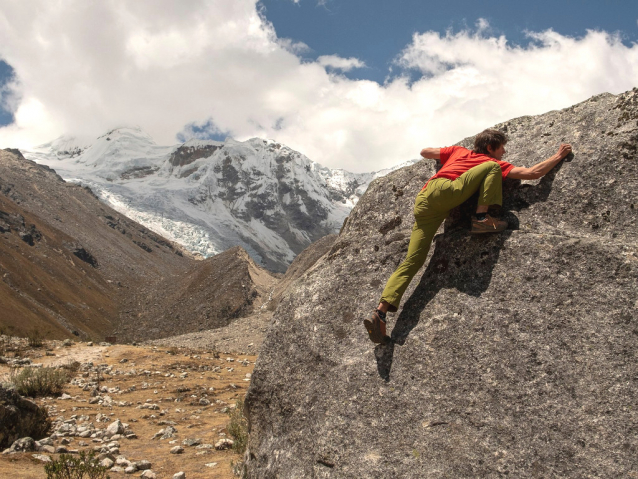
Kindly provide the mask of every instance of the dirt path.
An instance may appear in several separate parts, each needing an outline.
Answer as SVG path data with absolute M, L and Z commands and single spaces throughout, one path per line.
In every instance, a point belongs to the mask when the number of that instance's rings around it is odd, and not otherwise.
M 245 354 L 257 354 L 262 344 L 267 330 L 272 320 L 272 312 L 263 311 L 260 313 L 233 321 L 230 325 L 213 330 L 203 331 L 149 341 L 144 344 L 168 347 L 188 347 L 214 350 L 226 353 Z
M 54 350 L 56 357 L 46 356 L 42 357 L 42 365 L 51 367 L 60 366 L 76 361 L 81 363 L 85 363 L 89 362 L 98 363 L 104 362 L 105 358 L 104 355 L 108 348 L 104 346 L 68 347 L 63 346 Z

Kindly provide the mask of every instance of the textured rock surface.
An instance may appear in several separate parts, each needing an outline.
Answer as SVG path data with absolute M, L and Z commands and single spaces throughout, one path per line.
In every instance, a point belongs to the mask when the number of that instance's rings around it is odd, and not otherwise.
M 292 284 L 314 266 L 315 263 L 330 250 L 337 238 L 336 234 L 330 234 L 314 242 L 298 255 L 285 272 L 285 274 L 277 284 L 273 291 L 272 300 L 275 305 L 278 303 L 281 297 Z
M 407 291 L 399 311 L 390 317 L 391 344 L 374 347 L 360 323 L 376 304 L 386 280 L 405 255 L 410 233 L 414 198 L 436 166 L 427 159 L 374 182 L 353 211 L 333 247 L 281 300 L 257 363 L 246 402 L 251 431 L 246 465 L 251 478 L 522 477 L 630 477 L 638 471 L 637 352 L 638 348 L 638 262 L 636 208 L 638 201 L 638 94 L 634 91 L 618 96 L 603 94 L 564 110 L 533 117 L 521 117 L 496 126 L 509 134 L 507 161 L 528 167 L 553 154 L 561 142 L 571 142 L 575 153 L 540 181 L 506 181 L 503 214 L 512 228 L 501 236 L 472 237 L 468 234 L 469 218 L 466 205 L 453 213 L 435 239 L 428 262 Z
M 10 446 L 19 439 L 26 437 L 38 439 L 43 438 L 51 425 L 46 411 L 27 399 L 23 398 L 13 390 L 9 390 L 0 386 L 0 450 Z

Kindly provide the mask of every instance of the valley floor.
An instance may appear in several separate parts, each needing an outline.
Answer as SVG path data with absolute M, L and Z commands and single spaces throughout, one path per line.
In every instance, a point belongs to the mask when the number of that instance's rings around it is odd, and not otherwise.
M 220 353 L 216 350 L 169 347 L 118 345 L 104 346 L 89 346 L 85 343 L 74 343 L 69 347 L 63 346 L 61 342 L 45 341 L 45 347 L 36 349 L 20 348 L 19 356 L 47 366 L 78 361 L 81 365 L 73 381 L 63 391 L 71 398 L 37 398 L 36 402 L 48 409 L 50 418 L 59 424 L 70 419 L 95 425 L 96 429 L 102 429 L 118 419 L 127 424 L 137 438 L 119 438 L 119 454 L 132 461 L 149 460 L 158 478 L 172 478 L 175 473 L 184 470 L 188 479 L 205 478 L 232 478 L 231 466 L 243 458 L 231 450 L 216 450 L 213 446 L 221 439 L 230 437 L 226 429 L 229 423 L 228 411 L 234 408 L 237 400 L 243 398 L 248 387 L 256 356 Z M 21 479 L 46 477 L 43 463 L 33 457 L 34 452 L 0 455 L 0 477 Z M 102 399 L 109 395 L 110 399 L 92 405 L 90 390 L 84 391 L 83 385 L 93 379 L 95 368 L 100 365 L 105 368 L 111 367 L 110 373 L 103 373 L 100 387 L 104 386 L 110 391 L 101 394 Z M 71 441 L 65 446 L 70 450 L 89 450 L 109 442 L 98 438 L 61 437 L 54 440 L 54 446 L 62 445 L 64 439 Z M 168 439 L 152 438 L 170 423 L 177 431 L 176 436 Z M 11 373 L 8 365 L 0 363 L 0 381 L 5 382 Z M 180 454 L 168 453 L 174 446 L 182 446 L 185 451 Z M 111 478 L 132 476 L 110 471 Z M 196 443 L 191 446 L 185 445 L 183 441 L 191 439 Z M 58 454 L 49 454 L 55 459 Z

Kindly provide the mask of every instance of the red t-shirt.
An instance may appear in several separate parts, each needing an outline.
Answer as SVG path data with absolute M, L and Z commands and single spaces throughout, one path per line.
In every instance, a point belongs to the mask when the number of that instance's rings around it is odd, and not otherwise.
M 470 169 L 483 163 L 489 161 L 494 161 L 500 165 L 502 172 L 502 176 L 504 179 L 515 166 L 505 161 L 498 160 L 486 155 L 477 153 L 460 146 L 440 148 L 440 162 L 443 166 L 435 175 L 431 177 L 423 188 L 425 188 L 431 179 L 444 178 L 454 180 Z

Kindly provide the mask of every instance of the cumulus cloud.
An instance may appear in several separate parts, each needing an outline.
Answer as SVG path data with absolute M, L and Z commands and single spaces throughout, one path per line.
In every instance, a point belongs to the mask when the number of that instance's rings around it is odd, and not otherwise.
M 364 62 L 356 58 L 344 58 L 337 55 L 325 55 L 317 57 L 317 62 L 321 65 L 325 67 L 329 67 L 333 69 L 338 69 L 344 71 L 349 71 L 356 68 L 362 68 L 366 66 Z
M 531 43 L 526 46 L 510 45 L 505 37 L 491 35 L 488 23 L 480 19 L 474 30 L 442 33 L 432 32 L 416 33 L 394 63 L 395 76 L 382 84 L 365 80 L 353 80 L 332 71 L 364 66 L 360 60 L 326 56 L 312 62 L 298 57 L 305 47 L 279 37 L 260 11 L 256 0 L 193 0 L 187 3 L 170 0 L 112 0 L 106 2 L 23 0 L 19 2 L 0 0 L 0 57 L 14 68 L 17 80 L 9 87 L 16 122 L 0 130 L 0 147 L 26 147 L 45 142 L 65 133 L 97 136 L 116 125 L 139 125 L 161 144 L 171 144 L 188 137 L 218 138 L 227 134 L 241 140 L 256 136 L 274 138 L 329 167 L 341 167 L 355 171 L 372 171 L 416 157 L 423 146 L 446 146 L 505 119 L 565 107 L 605 90 L 616 93 L 635 87 L 638 76 L 638 45 L 625 46 L 617 36 L 592 30 L 581 38 L 570 38 L 551 31 L 529 33 Z

